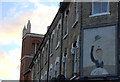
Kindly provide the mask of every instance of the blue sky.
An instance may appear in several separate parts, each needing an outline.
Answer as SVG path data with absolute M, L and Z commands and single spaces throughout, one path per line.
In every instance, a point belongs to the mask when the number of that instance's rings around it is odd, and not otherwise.
M 22 30 L 25 24 L 26 25 L 29 19 L 31 22 L 31 27 L 32 33 L 34 33 L 45 34 L 47 30 L 47 26 L 49 26 L 50 25 L 58 10 L 59 6 L 59 1 L 57 2 L 45 2 L 38 0 L 26 0 L 26 2 L 22 1 L 20 1 L 14 0 L 14 2 L 10 0 L 8 1 L 5 0 L 0 2 L 0 38 L 1 36 L 0 43 L 1 43 L 0 46 L 0 79 L 5 80 L 19 80 L 20 72 L 20 61 L 21 53 L 22 35 Z

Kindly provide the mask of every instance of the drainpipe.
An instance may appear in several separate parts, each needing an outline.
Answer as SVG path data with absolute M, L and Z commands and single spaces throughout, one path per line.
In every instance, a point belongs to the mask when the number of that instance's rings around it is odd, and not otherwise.
M 120 48 L 119 44 L 120 38 L 120 30 L 119 32 L 120 28 L 120 0 L 118 3 L 118 28 L 117 26 L 118 30 L 117 28 L 118 38 L 118 51 Z M 117 60 L 119 60 L 119 55 L 118 55 L 117 59 L 118 58 Z M 120 65 L 120 63 L 117 63 L 117 65 Z M 117 66 L 117 69 L 119 69 L 119 66 Z M 120 74 L 120 71 L 118 71 L 118 74 Z M 117 53 L 120 54 L 120 52 Z
M 48 49 L 49 49 L 48 52 L 48 62 L 47 75 L 47 82 L 48 82 L 49 72 L 49 68 L 50 56 L 50 34 L 48 33 L 49 46 Z
M 61 75 L 62 63 L 62 53 L 63 41 L 63 24 L 64 14 L 65 13 L 61 12 L 62 21 L 61 28 L 61 46 L 60 59 L 60 64 L 59 75 Z
M 79 64 L 79 73 L 81 77 L 82 73 L 82 60 L 84 60 L 80 57 L 83 57 L 81 55 L 81 51 L 82 45 L 81 47 L 82 43 L 81 41 L 83 40 L 81 40 L 82 36 L 82 3 L 81 1 L 81 5 L 80 14 L 81 12 L 80 21 L 80 46 L 79 44 L 80 48 L 80 52 L 79 57 L 80 55 Z

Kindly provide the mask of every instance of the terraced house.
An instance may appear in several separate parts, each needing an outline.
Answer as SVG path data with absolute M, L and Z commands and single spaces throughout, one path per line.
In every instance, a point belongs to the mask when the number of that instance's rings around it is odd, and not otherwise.
M 47 33 L 45 34 L 40 46 L 39 47 L 36 52 L 29 67 L 30 70 L 31 68 L 31 80 L 43 80 L 62 79 L 60 78 L 67 80 L 78 80 L 85 79 L 89 80 L 93 79 L 110 80 L 118 79 L 119 77 L 120 70 L 119 69 L 119 54 L 120 50 L 119 45 L 119 6 L 119 2 L 112 2 L 108 0 L 102 0 L 98 2 L 93 0 L 92 2 L 62 2 L 60 3 L 60 7 L 56 15 L 51 24 L 48 28 Z

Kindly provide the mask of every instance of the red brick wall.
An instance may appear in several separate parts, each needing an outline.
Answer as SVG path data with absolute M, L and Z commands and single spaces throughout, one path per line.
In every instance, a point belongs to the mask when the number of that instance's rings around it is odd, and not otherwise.
M 32 43 L 41 43 L 43 38 L 42 37 L 38 37 L 28 36 L 27 37 L 23 39 L 22 44 L 21 58 L 25 56 L 26 55 L 31 55 L 32 53 Z M 32 58 L 29 58 L 28 57 L 24 58 L 22 61 L 21 59 L 21 63 L 20 76 L 20 80 L 31 80 L 31 73 L 30 72 L 25 75 L 25 78 L 23 74 L 25 73 L 23 72 L 26 72 L 29 68 L 29 66 L 32 60 Z M 23 63 L 23 68 L 22 66 Z

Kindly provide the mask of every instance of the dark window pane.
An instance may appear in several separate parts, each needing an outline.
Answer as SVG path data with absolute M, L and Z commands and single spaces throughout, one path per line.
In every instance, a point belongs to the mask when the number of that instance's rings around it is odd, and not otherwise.
M 101 2 L 94 2 L 94 10 L 93 14 L 101 13 Z
M 102 12 L 107 12 L 107 10 L 108 2 L 102 2 Z

